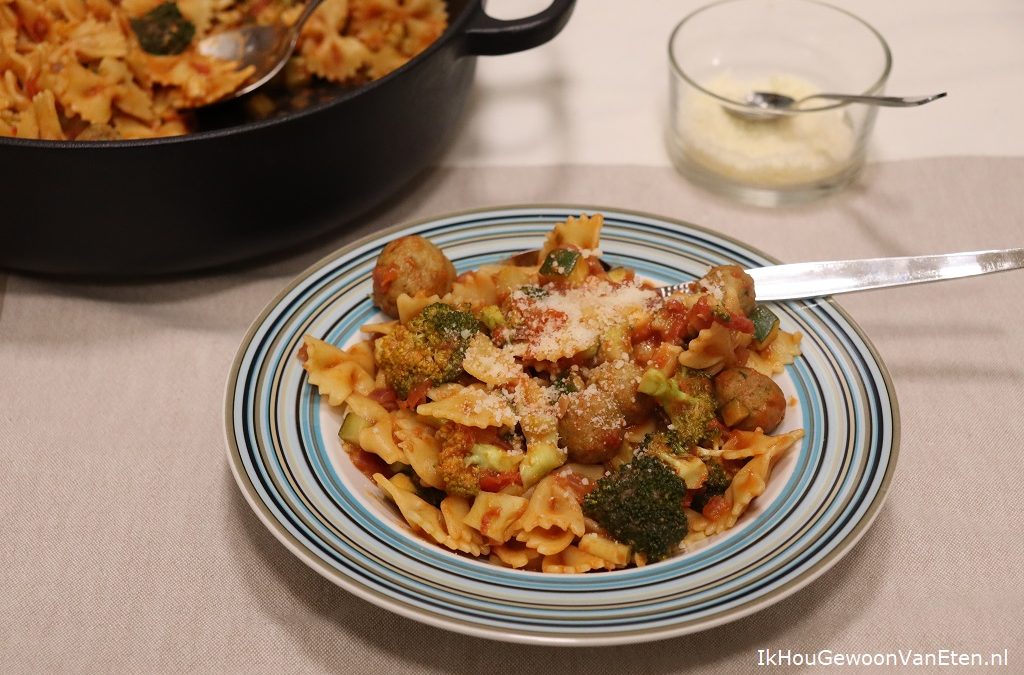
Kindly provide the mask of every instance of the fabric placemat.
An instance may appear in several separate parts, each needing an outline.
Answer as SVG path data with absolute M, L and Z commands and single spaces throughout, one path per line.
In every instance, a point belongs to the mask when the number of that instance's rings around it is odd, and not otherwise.
M 1023 272 L 852 296 L 839 300 L 875 343 L 893 376 L 902 414 L 902 447 L 889 498 L 872 529 L 847 557 L 803 591 L 746 619 L 705 632 L 650 645 L 578 649 L 534 648 L 460 636 L 393 615 L 334 587 L 290 554 L 257 520 L 237 490 L 226 463 L 222 408 L 226 375 L 249 323 L 294 274 L 354 236 L 399 221 L 470 208 L 521 203 L 580 203 L 646 211 L 715 228 L 787 261 L 921 254 L 1023 245 L 1024 159 L 959 158 L 872 165 L 854 188 L 817 204 L 773 211 L 735 206 L 693 188 L 669 169 L 629 167 L 578 167 L 436 170 L 354 228 L 273 261 L 191 278 L 131 284 L 86 284 L 9 275 L 0 299 L 0 486 L 0 672 L 92 672 L 591 673 L 758 672 L 777 650 L 808 653 L 1008 652 L 1008 672 L 1021 672 L 1024 655 L 1024 586 L 1021 579 L 1022 526 L 1017 504 L 1024 477 L 1019 447 L 1024 436 Z

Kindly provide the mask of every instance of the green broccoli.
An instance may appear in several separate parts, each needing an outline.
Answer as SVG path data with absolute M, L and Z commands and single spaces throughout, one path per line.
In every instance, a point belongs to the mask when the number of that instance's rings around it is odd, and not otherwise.
M 636 451 L 636 455 L 644 455 L 656 458 L 672 470 L 685 482 L 688 489 L 697 489 L 704 485 L 708 475 L 708 469 L 700 458 L 690 453 L 689 448 L 682 440 L 679 433 L 673 430 L 669 431 L 647 434 Z
M 664 464 L 652 456 L 640 455 L 611 474 L 599 480 L 595 489 L 586 495 L 583 502 L 584 514 L 597 522 L 615 539 L 632 547 L 634 551 L 643 554 L 652 562 L 664 558 L 676 549 L 689 530 L 681 504 L 687 490 L 685 483 Z
M 411 390 L 424 384 L 434 386 L 455 380 L 463 374 L 462 364 L 469 341 L 480 329 L 481 325 L 472 314 L 441 303 L 434 303 L 424 308 L 421 313 L 404 326 L 398 325 L 391 333 L 378 340 L 378 359 L 388 385 L 403 399 L 408 397 Z
M 484 324 L 488 331 L 492 332 L 506 325 L 506 321 L 504 316 L 499 307 L 495 305 L 487 305 L 480 310 L 480 321 Z
M 188 48 L 195 34 L 195 26 L 182 15 L 176 3 L 171 1 L 162 3 L 141 17 L 130 20 L 130 26 L 137 37 L 140 45 L 145 52 L 157 55 L 176 55 Z
M 708 501 L 711 497 L 724 494 L 730 485 L 732 480 L 721 464 L 715 461 L 705 461 L 708 471 L 708 475 L 702 490 L 695 494 L 691 504 L 691 508 L 699 512 L 703 510 Z
M 670 378 L 656 368 L 650 368 L 642 375 L 638 390 L 655 398 L 668 416 L 673 430 L 678 436 L 679 442 L 688 449 L 708 439 L 714 432 L 715 415 L 717 406 L 710 378 L 700 375 L 683 374 Z
M 445 489 L 448 494 L 465 497 L 473 497 L 481 491 L 497 491 L 508 484 L 520 481 L 518 465 L 523 458 L 523 454 L 514 454 L 494 444 L 478 442 L 475 430 L 450 422 L 446 422 L 438 431 L 436 437 L 440 444 L 438 460 L 438 471 L 445 484 Z

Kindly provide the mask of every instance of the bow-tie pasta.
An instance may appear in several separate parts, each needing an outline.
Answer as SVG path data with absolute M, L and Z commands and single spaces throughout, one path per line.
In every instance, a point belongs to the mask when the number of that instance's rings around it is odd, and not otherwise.
M 778 430 L 795 399 L 787 399 L 773 377 L 799 356 L 800 335 L 783 330 L 771 308 L 757 303 L 752 282 L 739 266 L 715 266 L 681 292 L 665 298 L 628 268 L 603 266 L 598 258 L 603 217 L 583 215 L 555 225 L 539 252 L 468 270 L 442 284 L 403 278 L 402 292 L 382 302 L 395 320 L 374 319 L 346 350 L 307 335 L 301 352 L 310 385 L 319 388 L 323 402 L 345 413 L 338 436 L 358 467 L 366 464 L 364 452 L 376 456 L 372 477 L 410 529 L 454 554 L 476 557 L 487 563 L 537 573 L 600 573 L 653 563 L 682 553 L 686 545 L 733 528 L 769 486 L 775 466 L 802 443 L 803 429 Z M 454 268 L 435 245 L 421 238 L 416 245 L 442 269 Z M 393 259 L 374 272 L 374 280 L 386 278 Z

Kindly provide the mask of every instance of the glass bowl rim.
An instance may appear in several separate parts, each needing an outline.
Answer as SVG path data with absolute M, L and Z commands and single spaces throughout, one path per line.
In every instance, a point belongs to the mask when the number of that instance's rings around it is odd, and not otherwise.
M 677 60 L 674 47 L 676 36 L 690 20 L 700 14 L 726 4 L 739 2 L 752 3 L 760 0 L 716 0 L 716 1 L 700 7 L 683 17 L 674 27 L 669 37 L 668 46 L 669 63 L 673 72 L 697 90 L 731 107 L 742 109 L 759 109 L 743 101 L 737 101 L 717 94 L 702 86 L 689 76 Z M 865 27 L 878 41 L 883 51 L 884 65 L 881 74 L 871 86 L 858 94 L 871 95 L 879 91 L 888 79 L 892 65 L 892 54 L 888 44 L 880 32 L 864 19 L 847 10 L 819 0 L 787 0 L 791 2 L 819 6 L 845 15 Z M 851 105 L 851 102 L 837 102 L 810 108 L 790 109 L 786 114 L 797 115 L 831 110 Z

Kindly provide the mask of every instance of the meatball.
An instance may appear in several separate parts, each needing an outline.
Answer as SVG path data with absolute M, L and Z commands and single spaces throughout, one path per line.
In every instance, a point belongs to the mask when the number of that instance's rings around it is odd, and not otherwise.
M 384 312 L 393 317 L 398 317 L 397 299 L 403 292 L 411 296 L 419 292 L 429 295 L 443 295 L 451 291 L 456 277 L 455 269 L 452 263 L 437 246 L 417 235 L 410 235 L 389 242 L 379 254 L 373 273 L 373 300 Z
M 719 406 L 719 411 L 725 423 L 734 428 L 750 431 L 760 427 L 766 434 L 772 432 L 781 421 L 784 415 L 786 404 L 785 397 L 780 387 L 770 378 L 752 369 L 743 367 L 725 369 L 714 378 L 714 393 Z
M 643 370 L 633 363 L 622 361 L 609 361 L 593 369 L 590 374 L 587 388 L 570 395 L 566 411 L 559 421 L 559 434 L 566 446 L 570 461 L 586 464 L 601 463 L 609 460 L 617 453 L 623 441 L 626 426 L 641 420 L 649 415 L 654 405 L 651 398 L 636 391 Z
M 648 417 L 651 413 L 655 404 L 653 398 L 638 392 L 639 383 L 644 371 L 641 367 L 629 361 L 608 361 L 591 371 L 591 382 L 612 400 L 628 424 L 635 424 Z
M 582 391 L 568 395 L 569 403 L 563 416 L 559 419 L 558 428 L 559 435 L 565 444 L 570 462 L 593 464 L 605 462 L 614 456 L 623 442 L 626 424 L 624 416 L 614 401 L 604 392 L 591 385 Z

